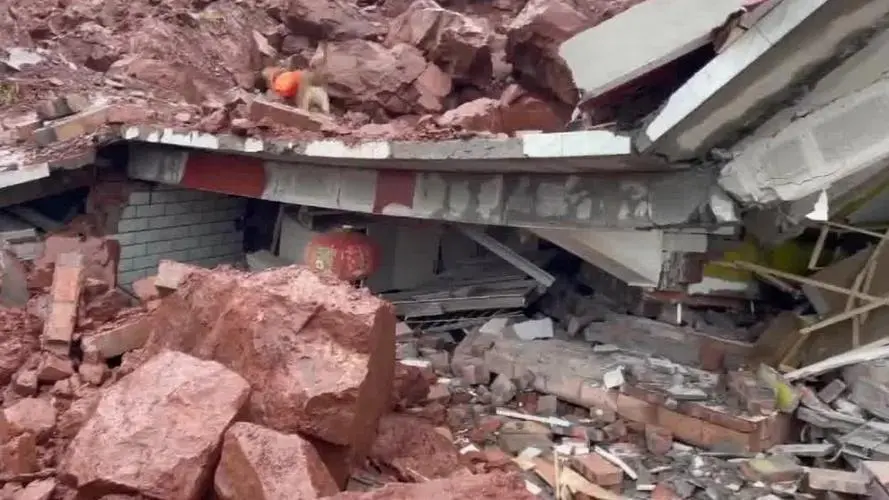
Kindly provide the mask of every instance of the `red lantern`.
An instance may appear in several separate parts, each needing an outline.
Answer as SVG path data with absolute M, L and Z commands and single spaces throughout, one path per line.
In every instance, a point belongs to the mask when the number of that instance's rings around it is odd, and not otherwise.
M 376 270 L 379 262 L 377 246 L 366 234 L 346 229 L 339 229 L 314 236 L 305 248 L 304 259 L 305 264 L 321 272 L 329 272 L 341 279 L 348 281 L 360 280 L 368 277 Z

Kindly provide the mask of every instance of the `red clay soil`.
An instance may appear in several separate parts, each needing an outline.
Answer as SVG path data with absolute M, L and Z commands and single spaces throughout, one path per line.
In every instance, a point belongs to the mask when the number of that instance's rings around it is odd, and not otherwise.
M 477 134 L 509 134 L 519 129 L 560 130 L 578 96 L 557 53 L 558 44 L 577 32 L 602 21 L 642 0 L 608 0 L 450 1 L 437 4 L 432 0 L 329 1 L 297 0 L 110 0 L 97 4 L 83 0 L 35 0 L 24 2 L 4 0 L 0 3 L 0 47 L 27 49 L 43 60 L 33 65 L 4 64 L 6 51 L 0 48 L 0 123 L 14 121 L 45 100 L 79 93 L 93 102 L 118 102 L 135 104 L 115 120 L 128 124 L 151 123 L 182 129 L 282 137 L 288 139 L 326 136 L 442 139 Z M 334 123 L 315 133 L 284 127 L 267 119 L 249 120 L 247 103 L 263 90 L 256 74 L 267 65 L 307 66 L 320 43 L 326 43 L 329 56 L 324 72 L 333 101 Z M 88 145 L 82 142 L 31 149 L 37 159 L 60 154 L 49 150 L 62 147 L 70 151 Z M 4 136 L 0 125 L 0 145 L 27 146 L 30 141 Z

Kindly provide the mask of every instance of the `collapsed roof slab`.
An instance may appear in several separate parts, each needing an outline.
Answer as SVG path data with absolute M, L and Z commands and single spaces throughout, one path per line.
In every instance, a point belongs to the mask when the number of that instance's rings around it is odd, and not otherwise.
M 738 152 L 737 157 L 723 168 L 719 183 L 726 191 L 746 205 L 770 206 L 783 205 L 782 213 L 800 221 L 812 208 L 814 200 L 822 190 L 827 191 L 830 199 L 841 201 L 848 194 L 870 183 L 869 179 L 883 171 L 889 159 L 889 130 L 886 126 L 886 118 L 889 114 L 889 79 L 884 78 L 859 91 L 850 93 L 813 112 L 788 124 L 775 134 L 753 140 Z M 834 214 L 840 204 L 831 203 Z
M 387 161 L 377 162 L 381 169 L 312 163 L 269 160 L 253 156 L 235 155 L 135 143 L 131 145 L 128 173 L 132 178 L 273 201 L 375 214 L 520 227 L 555 227 L 578 228 L 604 227 L 643 228 L 712 222 L 713 215 L 708 209 L 714 194 L 716 173 L 711 169 L 688 169 L 680 171 L 582 174 L 520 173 L 402 170 L 390 168 Z
M 674 93 L 637 138 L 636 144 L 640 151 L 659 154 L 676 161 L 705 156 L 711 148 L 732 143 L 745 131 L 786 105 L 783 101 L 793 97 L 801 85 L 807 85 L 812 76 L 822 74 L 856 52 L 887 21 L 889 3 L 866 0 L 845 0 L 837 3 L 824 0 L 782 0 Z
M 307 141 L 267 140 L 259 138 L 183 131 L 153 126 L 133 126 L 122 129 L 121 136 L 125 140 L 252 155 L 273 160 L 309 162 L 314 164 L 377 168 L 384 164 L 387 169 L 476 172 L 582 173 L 587 172 L 639 172 L 681 170 L 688 165 L 670 163 L 657 158 L 640 156 L 633 153 L 630 137 L 603 130 L 548 133 L 524 133 L 516 137 L 431 141 L 377 140 L 346 141 L 333 139 Z
M 741 0 L 648 0 L 634 6 L 604 22 L 581 32 L 564 42 L 559 48 L 559 54 L 565 61 L 584 100 L 596 97 L 615 89 L 709 43 L 714 29 L 722 25 L 730 15 L 743 9 L 745 2 Z

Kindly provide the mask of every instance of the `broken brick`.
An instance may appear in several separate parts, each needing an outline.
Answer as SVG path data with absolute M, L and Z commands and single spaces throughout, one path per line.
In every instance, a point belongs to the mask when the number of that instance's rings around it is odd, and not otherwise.
M 673 434 L 669 430 L 659 426 L 653 425 L 645 425 L 645 438 L 647 447 L 650 452 L 659 455 L 664 455 L 670 451 L 673 443 Z
M 309 131 L 320 131 L 323 127 L 329 123 L 329 119 L 322 114 L 305 111 L 295 107 L 281 103 L 273 102 L 260 98 L 255 98 L 249 105 L 249 119 L 257 123 L 264 119 L 269 122 L 281 125 Z
M 62 355 L 67 355 L 70 349 L 71 339 L 76 324 L 77 308 L 84 281 L 84 258 L 81 253 L 62 253 L 57 257 L 51 292 L 51 302 L 49 314 L 45 324 L 43 336 L 44 348 Z
M 37 370 L 37 379 L 41 382 L 55 382 L 66 379 L 75 373 L 72 362 L 66 358 L 61 358 L 50 353 L 44 353 L 40 360 Z
M 214 482 L 215 493 L 220 500 L 242 500 L 246 499 L 265 500 L 313 499 L 329 496 L 339 492 L 339 488 L 313 445 L 300 436 L 280 433 L 254 424 L 241 422 L 233 424 L 225 433 L 220 461 L 215 473 Z
M 595 484 L 605 487 L 618 485 L 622 483 L 623 479 L 623 472 L 621 469 L 597 454 L 588 454 L 577 456 L 572 458 L 573 463 L 578 472 L 586 479 Z
M 140 316 L 129 319 L 122 324 L 109 325 L 90 333 L 82 339 L 82 348 L 84 352 L 97 352 L 105 359 L 112 358 L 142 347 L 148 339 L 151 329 L 149 318 Z

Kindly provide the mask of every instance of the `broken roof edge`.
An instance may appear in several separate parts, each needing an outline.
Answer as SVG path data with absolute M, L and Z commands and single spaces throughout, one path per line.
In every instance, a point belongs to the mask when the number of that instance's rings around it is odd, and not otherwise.
M 378 139 L 356 142 L 329 138 L 309 141 L 296 141 L 239 136 L 228 134 L 212 134 L 194 131 L 183 132 L 170 128 L 140 125 L 123 127 L 120 136 L 127 140 L 220 151 L 232 151 L 244 153 L 265 153 L 283 156 L 295 155 L 320 159 L 368 160 L 465 160 L 544 159 L 625 156 L 633 155 L 630 136 L 602 130 L 544 133 L 526 133 L 516 137 L 502 138 L 477 138 L 449 140 L 415 141 Z
M 783 0 L 763 15 L 738 39 L 728 46 L 670 96 L 663 107 L 644 128 L 636 143 L 640 151 L 649 151 L 665 136 L 698 109 L 721 89 L 730 83 L 817 11 L 826 4 L 828 0 Z

